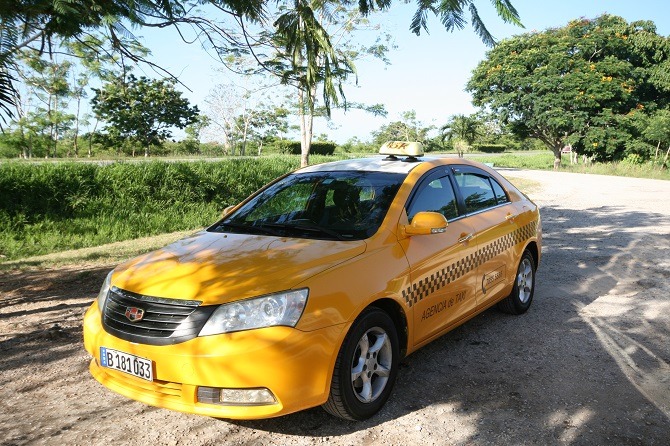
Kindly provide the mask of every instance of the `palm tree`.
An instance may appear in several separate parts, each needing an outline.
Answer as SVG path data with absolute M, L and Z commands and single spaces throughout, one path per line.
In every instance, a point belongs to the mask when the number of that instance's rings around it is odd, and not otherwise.
M 356 10 L 365 16 L 376 9 L 385 10 L 391 7 L 392 0 L 365 0 L 358 2 L 323 0 L 291 0 L 280 9 L 281 14 L 274 24 L 274 32 L 265 35 L 272 43 L 276 57 L 266 63 L 250 44 L 250 49 L 263 69 L 279 76 L 284 84 L 294 85 L 298 90 L 298 109 L 301 131 L 301 166 L 307 166 L 313 130 L 313 122 L 318 87 L 323 87 L 322 98 L 326 115 L 330 115 L 331 104 L 337 105 L 341 99 L 346 104 L 342 85 L 349 75 L 356 73 L 353 63 L 332 41 L 326 28 L 337 21 L 336 10 Z M 463 28 L 467 21 L 465 16 L 469 10 L 471 24 L 484 43 L 490 46 L 496 43 L 479 16 L 473 0 L 421 0 L 409 29 L 419 35 L 422 29 L 427 31 L 427 16 L 429 12 L 439 17 L 448 31 Z M 517 12 L 508 0 L 492 0 L 499 16 L 506 22 L 521 25 Z M 292 2 L 292 8 L 287 7 Z
M 271 64 L 275 73 L 281 77 L 283 83 L 295 86 L 298 92 L 298 114 L 300 118 L 301 138 L 301 166 L 307 166 L 313 133 L 313 122 L 319 85 L 322 85 L 322 100 L 327 115 L 329 116 L 332 104 L 339 105 L 340 99 L 346 103 L 343 91 L 342 84 L 355 69 L 353 64 L 343 52 L 337 50 L 331 41 L 331 37 L 325 27 L 326 23 L 332 23 L 337 20 L 331 8 L 337 6 L 337 2 L 325 0 L 293 0 L 293 8 L 284 11 L 274 23 L 275 29 L 272 39 L 275 46 L 276 56 Z
M 452 116 L 448 123 L 440 128 L 440 137 L 442 141 L 448 140 L 452 141 L 460 157 L 463 157 L 463 153 L 481 134 L 481 123 L 474 115 L 468 116 L 461 114 Z

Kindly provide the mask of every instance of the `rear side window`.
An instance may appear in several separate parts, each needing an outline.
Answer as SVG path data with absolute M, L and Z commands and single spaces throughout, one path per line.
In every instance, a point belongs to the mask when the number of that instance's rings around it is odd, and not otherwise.
M 493 189 L 497 202 L 497 204 L 502 204 L 508 202 L 509 200 L 504 190 L 500 184 L 495 180 L 493 178 L 489 178 L 490 181 L 492 185 Z
M 455 175 L 456 182 L 463 197 L 466 209 L 466 213 L 473 213 L 491 207 L 496 206 L 498 202 L 497 198 L 488 176 L 469 172 L 457 172 Z

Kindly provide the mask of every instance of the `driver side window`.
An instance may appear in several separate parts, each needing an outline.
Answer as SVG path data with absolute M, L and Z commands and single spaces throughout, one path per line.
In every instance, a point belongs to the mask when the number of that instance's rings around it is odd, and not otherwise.
M 448 176 L 444 176 L 422 184 L 410 203 L 407 212 L 410 223 L 412 219 L 418 212 L 426 211 L 441 213 L 448 220 L 458 217 L 458 208 L 453 188 Z

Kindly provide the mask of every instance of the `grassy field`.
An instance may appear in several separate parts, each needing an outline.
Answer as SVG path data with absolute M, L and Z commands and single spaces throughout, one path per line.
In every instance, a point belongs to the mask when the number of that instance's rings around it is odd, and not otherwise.
M 259 159 L 235 159 L 217 162 L 172 162 L 156 161 L 136 163 L 114 163 L 102 165 L 89 163 L 34 164 L 10 163 L 0 165 L 0 260 L 12 260 L 66 250 L 90 247 L 113 242 L 172 232 L 201 228 L 214 222 L 226 206 L 237 203 L 271 180 L 297 167 L 299 162 L 296 157 L 275 157 Z
M 624 162 L 583 164 L 571 165 L 568 156 L 563 156 L 561 170 L 571 172 L 643 178 L 670 180 L 670 170 L 649 164 L 635 164 Z M 527 153 L 506 153 L 498 155 L 486 155 L 466 156 L 481 162 L 492 163 L 497 167 L 502 167 L 541 170 L 553 170 L 554 157 L 550 151 Z

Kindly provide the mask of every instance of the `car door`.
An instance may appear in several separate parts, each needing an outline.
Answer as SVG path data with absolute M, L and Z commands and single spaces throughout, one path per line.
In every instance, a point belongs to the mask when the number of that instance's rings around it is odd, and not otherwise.
M 482 170 L 468 166 L 454 167 L 454 179 L 469 223 L 474 229 L 475 240 L 478 247 L 477 253 L 476 296 L 478 309 L 492 304 L 513 280 L 517 265 L 513 249 L 515 242 L 514 235 L 518 228 L 516 218 L 518 213 L 504 190 L 496 180 Z
M 417 185 L 406 206 L 407 214 L 410 221 L 418 212 L 427 211 L 442 213 L 449 222 L 445 232 L 427 235 L 411 236 L 400 241 L 410 265 L 411 287 L 404 292 L 405 300 L 412 310 L 414 342 L 418 344 L 428 340 L 465 317 L 476 309 L 475 288 L 476 280 L 474 262 L 476 244 L 472 239 L 473 229 L 462 217 L 462 213 L 459 209 L 449 168 L 443 167 L 429 172 Z

